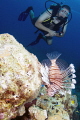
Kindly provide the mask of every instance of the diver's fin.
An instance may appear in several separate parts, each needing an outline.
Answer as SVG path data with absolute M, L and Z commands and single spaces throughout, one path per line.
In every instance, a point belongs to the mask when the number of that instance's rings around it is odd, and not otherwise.
M 37 42 L 38 44 L 40 40 L 43 36 L 40 32 L 39 34 L 35 41 L 31 42 L 28 46 L 27 44 L 27 48 L 29 46 L 33 46 L 37 44 Z
M 27 47 L 36 45 L 39 41 L 36 41 L 36 40 L 32 42 L 28 45 L 27 46 Z
M 27 17 L 29 14 L 30 10 L 33 10 L 32 6 L 29 7 L 25 10 L 27 11 L 23 11 L 20 15 L 19 14 L 18 21 L 25 21 Z

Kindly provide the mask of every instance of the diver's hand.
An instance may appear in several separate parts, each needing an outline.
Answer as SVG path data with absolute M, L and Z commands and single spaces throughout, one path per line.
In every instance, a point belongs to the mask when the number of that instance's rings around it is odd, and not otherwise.
M 50 30 L 47 32 L 49 33 L 44 36 L 50 36 L 51 37 L 56 36 L 56 32 L 52 30 Z

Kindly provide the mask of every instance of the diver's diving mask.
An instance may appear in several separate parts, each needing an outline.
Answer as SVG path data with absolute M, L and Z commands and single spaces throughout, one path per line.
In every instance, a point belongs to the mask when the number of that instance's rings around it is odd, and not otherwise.
M 61 13 L 65 15 L 65 17 L 68 17 L 70 13 L 68 11 L 67 12 L 65 8 L 61 8 L 60 11 L 61 12 L 63 12 Z

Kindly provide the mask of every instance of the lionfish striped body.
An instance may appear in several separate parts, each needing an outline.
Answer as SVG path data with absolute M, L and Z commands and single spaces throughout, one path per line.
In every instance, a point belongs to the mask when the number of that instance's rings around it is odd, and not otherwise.
M 75 71 L 75 70 L 73 71 L 71 70 L 75 68 L 71 66 L 73 65 L 71 65 L 67 68 L 65 70 L 62 63 L 59 64 L 59 61 L 57 65 L 57 62 L 56 62 L 59 57 L 61 54 L 57 52 L 52 52 L 54 53 L 47 53 L 47 57 L 50 59 L 44 60 L 42 61 L 43 65 L 48 67 L 48 74 L 49 84 L 45 84 L 47 85 L 47 91 L 49 96 L 52 96 L 57 92 L 62 89 L 66 89 L 67 88 L 72 89 L 72 83 L 73 85 L 75 84 L 71 82 L 71 79 L 76 77 L 74 76 L 72 76 Z M 46 80 L 46 77 L 45 78 Z

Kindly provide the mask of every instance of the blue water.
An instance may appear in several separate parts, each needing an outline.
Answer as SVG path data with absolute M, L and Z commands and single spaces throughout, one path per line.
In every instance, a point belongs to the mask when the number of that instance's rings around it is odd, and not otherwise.
M 18 21 L 18 17 L 21 12 L 25 10 L 29 6 L 33 6 L 35 14 L 35 16 L 37 16 L 42 12 L 46 9 L 45 8 L 44 5 L 46 0 L 0 0 L 0 34 L 4 33 L 8 33 L 12 35 L 21 43 L 25 46 L 29 44 L 31 42 L 35 40 L 38 34 L 34 34 L 34 33 L 36 30 L 36 29 L 32 24 L 30 20 L 30 17 L 27 18 L 26 21 L 22 22 L 23 21 Z M 70 6 L 72 10 L 72 19 L 70 23 L 68 25 L 67 31 L 64 37 L 62 38 L 54 37 L 53 40 L 53 44 L 51 45 L 50 46 L 45 43 L 45 41 L 41 40 L 40 43 L 34 46 L 27 48 L 29 51 L 33 53 L 38 57 L 39 61 L 42 61 L 45 57 L 46 59 L 46 53 L 54 51 L 58 51 L 58 52 L 62 53 L 62 55 L 61 57 L 69 63 L 73 63 L 75 65 L 76 69 L 80 66 L 80 6 L 80 0 L 56 0 L 56 2 L 63 2 L 63 4 L 66 4 Z

